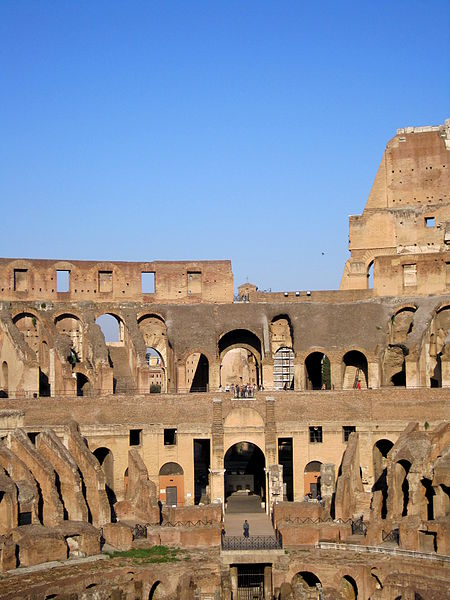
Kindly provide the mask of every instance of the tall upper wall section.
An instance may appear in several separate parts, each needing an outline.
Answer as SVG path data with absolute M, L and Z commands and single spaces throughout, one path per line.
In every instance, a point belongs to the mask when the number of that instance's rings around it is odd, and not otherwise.
M 448 253 L 446 260 L 450 260 L 450 118 L 443 125 L 432 127 L 411 127 L 398 130 L 396 135 L 387 145 L 365 208 L 362 215 L 349 216 L 349 246 L 351 257 L 346 264 L 340 289 L 368 289 L 368 269 L 378 256 L 394 255 L 399 256 Z M 420 262 L 420 257 L 409 262 L 414 265 Z M 383 288 L 383 294 L 389 294 L 390 290 Z M 374 288 L 377 294 L 377 282 L 375 277 Z
M 133 262 L 105 262 L 14 259 L 0 259 L 0 291 L 2 300 L 53 301 L 70 301 L 125 302 L 185 304 L 208 303 L 233 303 L 233 279 L 230 261 L 164 262 L 160 261 L 139 263 Z M 143 287 L 142 273 L 144 278 L 149 278 L 149 287 Z M 67 289 L 59 292 L 58 288 Z

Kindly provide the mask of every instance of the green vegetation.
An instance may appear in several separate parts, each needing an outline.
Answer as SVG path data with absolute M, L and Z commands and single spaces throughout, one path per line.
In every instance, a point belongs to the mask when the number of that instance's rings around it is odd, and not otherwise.
M 325 355 L 324 356 L 322 366 L 322 384 L 325 384 L 325 389 L 330 390 L 331 388 L 331 370 L 329 358 Z
M 150 393 L 161 393 L 161 386 L 158 384 L 151 384 L 150 389 Z
M 125 551 L 106 552 L 110 558 L 131 558 L 134 564 L 174 562 L 178 560 L 177 554 L 181 551 L 177 548 L 169 548 L 165 546 L 155 546 L 148 548 L 135 548 Z

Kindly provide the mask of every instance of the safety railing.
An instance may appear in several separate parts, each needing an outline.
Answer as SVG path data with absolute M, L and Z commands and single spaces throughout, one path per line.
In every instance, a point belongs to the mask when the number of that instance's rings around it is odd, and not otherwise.
M 348 551 L 360 553 L 371 553 L 391 555 L 436 561 L 450 562 L 450 556 L 446 555 L 427 553 L 416 551 L 406 550 L 398 548 L 379 546 L 369 546 L 353 544 L 326 542 L 317 542 L 314 547 L 318 549 Z
M 282 536 L 278 531 L 274 536 L 264 536 L 260 535 L 247 537 L 241 536 L 222 536 L 221 548 L 225 551 L 231 551 L 236 550 L 240 551 L 245 550 L 275 550 L 282 549 Z

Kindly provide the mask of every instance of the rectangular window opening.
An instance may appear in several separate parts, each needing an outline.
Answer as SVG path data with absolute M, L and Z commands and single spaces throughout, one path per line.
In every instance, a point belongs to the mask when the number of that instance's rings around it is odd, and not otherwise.
M 38 437 L 40 432 L 28 432 L 27 434 L 29 439 L 33 445 L 36 445 L 37 436 Z
M 354 426 L 343 426 L 343 439 L 344 443 L 347 443 L 350 435 L 351 433 L 356 431 L 356 427 Z
M 187 275 L 188 277 L 188 295 L 201 294 L 202 290 L 202 273 L 198 271 L 188 271 Z
M 323 441 L 322 428 L 321 426 L 311 426 L 313 427 L 309 427 L 309 442 L 312 443 L 322 443 Z
M 155 293 L 155 272 L 142 272 L 141 277 L 142 293 L 147 294 L 151 294 Z
M 70 271 L 68 270 L 57 270 L 57 292 L 69 292 L 69 287 Z
M 176 445 L 177 441 L 177 429 L 175 428 L 167 428 L 169 429 L 164 429 L 164 446 L 171 446 Z
M 431 217 L 425 217 L 425 225 L 427 228 L 431 228 L 435 227 L 435 217 L 433 216 Z
M 28 269 L 14 269 L 14 291 L 28 291 Z
M 413 287 L 417 285 L 417 264 L 407 264 L 403 266 L 403 283 L 404 287 Z
M 321 444 L 323 440 L 322 435 L 322 428 L 319 424 L 314 427 L 310 427 L 309 430 L 309 443 L 312 444 Z
M 130 429 L 129 434 L 129 445 L 132 446 L 140 446 L 142 442 L 142 429 Z
M 98 271 L 98 288 L 99 292 L 113 292 L 113 275 L 112 271 Z

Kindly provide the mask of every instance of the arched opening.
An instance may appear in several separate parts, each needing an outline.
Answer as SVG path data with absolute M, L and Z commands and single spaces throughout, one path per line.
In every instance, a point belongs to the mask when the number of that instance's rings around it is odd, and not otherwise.
M 305 499 L 317 499 L 320 495 L 321 491 L 320 470 L 322 463 L 319 461 L 311 461 L 305 466 L 304 473 L 304 489 Z
M 447 346 L 448 348 L 448 337 L 450 330 L 450 306 L 442 306 L 436 314 L 431 324 L 430 331 L 429 356 L 428 363 L 429 387 L 441 387 L 450 383 L 447 380 L 443 383 L 443 370 L 442 359 Z
M 405 342 L 408 335 L 413 331 L 413 324 L 416 307 L 404 307 L 397 311 L 391 318 L 391 344 L 401 344 Z
M 423 516 L 424 520 L 434 520 L 434 500 L 435 492 L 432 485 L 432 480 L 425 478 L 421 479 L 421 483 L 423 490 L 425 501 L 425 508 Z
M 159 473 L 159 479 L 160 501 L 169 506 L 182 506 L 184 503 L 184 472 L 182 467 L 178 463 L 172 462 L 168 462 L 161 467 Z
M 105 477 L 105 486 L 108 497 L 110 501 L 111 508 L 116 501 L 114 490 L 114 459 L 111 450 L 105 447 L 101 447 L 96 449 L 93 453 L 97 459 L 104 473 Z
M 329 358 L 323 352 L 313 352 L 305 358 L 305 389 L 310 390 L 331 389 L 331 375 Z
M 127 467 L 124 473 L 124 497 L 126 496 L 128 487 L 129 476 L 129 472 L 128 467 Z
M 154 393 L 158 391 L 158 385 L 161 392 L 166 392 L 169 379 L 168 368 L 169 370 L 169 359 L 171 355 L 171 350 L 167 335 L 167 328 L 165 322 L 160 316 L 152 314 L 148 314 L 141 317 L 138 321 L 138 325 L 144 339 L 146 350 L 146 359 L 150 372 L 150 391 Z
M 97 318 L 95 322 L 100 328 L 104 336 L 105 342 L 110 343 L 116 344 L 124 342 L 124 328 L 123 323 L 120 318 L 115 315 L 109 313 L 105 313 Z
M 78 362 L 83 360 L 82 335 L 82 324 L 77 316 L 70 314 L 62 314 L 55 318 L 55 324 L 58 334 L 68 336 L 71 341 L 71 346 L 76 356 L 77 362 Z
M 319 599 L 321 596 L 321 590 L 322 586 L 319 578 L 314 573 L 307 571 L 302 571 L 293 576 L 291 584 L 295 598 Z
M 273 357 L 274 362 L 273 375 L 274 389 L 277 390 L 294 390 L 294 353 L 292 349 L 287 347 L 280 347 L 275 353 Z
M 273 356 L 280 348 L 293 348 L 293 330 L 290 319 L 288 315 L 280 315 L 273 318 L 270 324 L 270 329 L 271 351 Z
M 396 513 L 406 517 L 408 513 L 409 495 L 409 489 L 408 474 L 412 464 L 406 460 L 401 460 L 394 465 L 394 473 L 397 502 L 397 508 Z
M 241 512 L 246 507 L 254 507 L 254 510 L 261 510 L 261 502 L 265 501 L 266 493 L 265 458 L 264 454 L 258 446 L 250 442 L 244 441 L 235 444 L 228 449 L 224 458 L 225 477 L 224 475 L 225 495 L 226 501 L 233 494 L 235 495 L 229 506 L 230 511 Z M 240 510 L 234 510 L 237 506 Z M 233 503 L 234 508 L 230 507 Z
M 359 389 L 368 387 L 368 364 L 367 359 L 363 353 L 357 350 L 353 350 L 346 353 L 343 358 L 343 389 Z
M 89 396 L 92 390 L 91 387 L 90 382 L 87 376 L 82 373 L 78 372 L 76 373 L 77 387 L 77 396 Z
M 393 442 L 387 439 L 380 439 L 375 444 L 373 448 L 373 458 L 374 480 L 374 484 L 372 488 L 372 492 L 380 491 L 382 496 L 381 511 L 381 516 L 384 520 L 387 515 L 387 499 L 388 495 L 387 476 L 387 457 L 389 452 L 393 446 Z
M 9 380 L 8 367 L 8 363 L 5 361 L 3 361 L 2 366 L 2 388 L 1 392 L 2 392 L 1 396 L 4 397 L 8 397 L 9 393 Z
M 162 590 L 160 581 L 156 581 L 152 586 L 149 593 L 149 597 L 148 595 L 149 600 L 157 600 L 163 597 L 162 594 L 161 590 Z
M 186 361 L 186 380 L 187 388 L 190 393 L 201 392 L 207 392 L 209 388 L 209 362 L 206 356 L 201 353 L 196 352 L 189 355 Z
M 23 334 L 25 341 L 31 349 L 38 355 L 39 349 L 39 344 L 41 332 L 41 325 L 39 319 L 33 314 L 24 312 L 17 315 L 13 318 L 13 322 L 19 331 Z
M 221 385 L 225 388 L 238 385 L 252 385 L 259 386 L 259 368 L 257 359 L 254 353 L 249 350 L 242 348 L 234 348 L 225 353 L 221 362 L 220 368 L 221 378 Z
M 347 575 L 342 578 L 339 589 L 341 596 L 344 600 L 356 600 L 358 597 L 358 588 L 355 580 L 351 576 Z
M 150 375 L 149 373 L 150 381 L 150 393 L 159 393 L 162 391 L 166 391 L 166 387 L 165 366 L 163 357 L 154 347 L 146 347 L 146 361 L 149 367 Z
M 224 334 L 219 340 L 218 344 L 220 363 L 220 386 L 225 387 L 228 385 L 245 385 L 249 384 L 259 387 L 262 383 L 261 356 L 261 343 L 258 337 L 253 333 L 247 330 L 241 329 L 237 329 Z
M 374 285 L 374 261 L 372 260 L 369 264 L 367 270 L 367 289 L 373 289 Z

